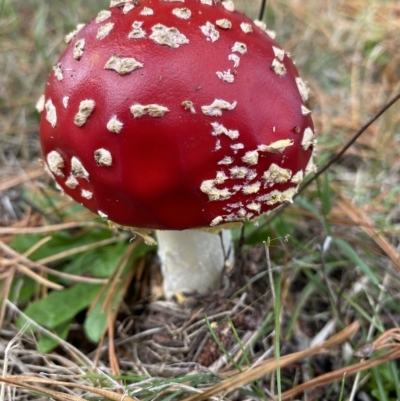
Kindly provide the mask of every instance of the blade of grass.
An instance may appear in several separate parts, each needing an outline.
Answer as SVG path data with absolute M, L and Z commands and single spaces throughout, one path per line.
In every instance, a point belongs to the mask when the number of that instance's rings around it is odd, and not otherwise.
M 376 368 L 378 367 L 373 367 L 372 369 L 372 373 L 376 382 L 377 386 L 378 394 L 379 392 L 378 399 L 381 401 L 389 401 L 387 397 L 386 392 L 384 388 L 384 385 L 381 378 L 380 371 Z
M 346 375 L 344 372 L 341 384 L 340 392 L 339 397 L 339 401 L 343 401 L 343 396 L 344 392 L 345 382 Z
M 242 372 L 241 368 L 232 357 L 223 345 L 214 330 L 209 320 L 207 315 L 205 313 L 204 318 L 207 326 L 214 340 L 217 344 L 219 348 L 223 353 L 232 365 L 240 372 Z
M 280 360 L 280 345 L 281 323 L 281 293 L 283 274 L 279 273 L 277 276 L 275 284 L 275 293 L 276 295 L 274 308 L 275 320 L 274 329 L 275 327 L 275 356 L 276 360 Z M 276 371 L 276 372 L 278 399 L 280 401 L 282 400 L 282 388 L 281 373 L 281 369 L 279 366 Z
M 235 339 L 238 344 L 240 348 L 244 359 L 247 365 L 250 366 L 251 364 L 251 363 L 248 357 L 246 349 L 245 349 L 241 340 L 232 321 L 230 317 L 228 317 L 228 320 L 232 331 L 234 335 Z

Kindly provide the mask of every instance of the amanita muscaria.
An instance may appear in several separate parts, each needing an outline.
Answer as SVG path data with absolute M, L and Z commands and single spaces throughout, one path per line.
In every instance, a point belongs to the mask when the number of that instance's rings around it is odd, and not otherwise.
M 180 290 L 208 290 L 218 285 L 224 259 L 219 236 L 196 229 L 222 227 L 226 224 L 255 220 L 285 202 L 291 202 L 304 175 L 313 168 L 314 129 L 307 105 L 308 88 L 298 75 L 289 55 L 270 37 L 262 23 L 254 22 L 235 10 L 232 1 L 194 0 L 137 0 L 115 2 L 91 21 L 66 37 L 68 46 L 50 75 L 44 95 L 38 103 L 38 109 L 43 111 L 40 130 L 45 161 L 57 183 L 71 197 L 102 217 L 124 227 L 158 230 L 161 257 L 164 263 L 166 296 Z M 186 253 L 181 261 L 176 245 Z M 182 263 L 184 271 L 177 271 Z

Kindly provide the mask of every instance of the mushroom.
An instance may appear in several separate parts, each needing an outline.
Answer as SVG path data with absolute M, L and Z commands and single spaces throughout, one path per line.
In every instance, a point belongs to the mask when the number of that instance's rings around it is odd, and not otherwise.
M 225 258 L 233 255 L 228 232 L 221 236 L 216 233 L 228 225 L 257 220 L 284 202 L 291 202 L 305 173 L 313 170 L 314 128 L 306 103 L 308 87 L 300 78 L 290 58 L 267 33 L 261 24 L 256 24 L 234 9 L 232 1 L 219 2 L 187 0 L 174 1 L 136 0 L 116 2 L 86 25 L 68 35 L 68 46 L 50 75 L 42 102 L 41 143 L 46 163 L 56 182 L 70 196 L 97 214 L 121 227 L 129 227 L 148 238 L 146 230 L 156 230 L 164 275 L 164 289 L 167 297 L 178 291 L 208 291 L 219 286 Z

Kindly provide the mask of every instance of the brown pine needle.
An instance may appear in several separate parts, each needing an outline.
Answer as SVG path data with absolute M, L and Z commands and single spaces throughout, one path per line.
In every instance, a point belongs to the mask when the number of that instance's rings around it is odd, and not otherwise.
M 10 385 L 17 386 L 32 391 L 48 395 L 58 400 L 85 401 L 85 399 L 80 397 L 74 396 L 56 391 L 48 390 L 40 386 L 35 386 L 27 383 L 46 384 L 50 386 L 59 386 L 70 387 L 93 393 L 113 401 L 121 401 L 123 396 L 123 401 L 140 401 L 135 398 L 132 398 L 126 395 L 122 396 L 118 393 L 112 391 L 86 385 L 82 385 L 77 383 L 66 382 L 48 379 L 29 376 L 23 376 L 20 375 L 16 376 L 8 376 L 5 378 L 0 378 L 1 381 Z

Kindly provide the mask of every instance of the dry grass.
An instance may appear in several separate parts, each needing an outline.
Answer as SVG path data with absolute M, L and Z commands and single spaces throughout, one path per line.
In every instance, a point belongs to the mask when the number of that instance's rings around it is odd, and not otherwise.
M 36 298 L 45 297 L 51 289 L 61 285 L 54 277 L 73 282 L 94 280 L 114 291 L 121 271 L 117 267 L 110 279 L 80 277 L 57 270 L 56 262 L 92 248 L 95 253 L 104 242 L 68 249 L 67 254 L 56 252 L 45 259 L 32 261 L 32 253 L 46 245 L 46 237 L 63 230 L 67 232 L 88 232 L 102 226 L 83 208 L 67 214 L 74 204 L 48 187 L 49 181 L 39 164 L 38 119 L 34 106 L 42 91 L 48 73 L 64 47 L 62 39 L 78 22 L 85 21 L 108 4 L 108 0 L 41 1 L 0 0 L 0 72 L 0 296 L 11 299 L 0 307 L 0 354 L 4 367 L 0 399 L 40 399 L 37 394 L 61 400 L 83 400 L 87 395 L 104 399 L 173 400 L 227 399 L 232 400 L 275 399 L 340 400 L 340 381 L 343 377 L 344 396 L 351 400 L 390 400 L 400 397 L 397 364 L 382 364 L 398 357 L 400 311 L 397 300 L 400 287 L 400 115 L 398 103 L 372 125 L 336 165 L 279 218 L 251 239 L 259 244 L 242 247 L 242 277 L 234 291 L 223 291 L 210 297 L 183 299 L 181 304 L 167 303 L 159 299 L 159 275 L 148 259 L 138 258 L 123 292 L 144 283 L 152 286 L 152 292 L 144 286 L 109 315 L 109 325 L 97 348 L 84 340 L 81 327 L 75 321 L 74 332 L 54 353 L 44 356 L 34 350 L 39 336 L 27 331 L 17 336 L 16 320 L 26 303 L 17 301 L 12 283 L 21 283 L 27 275 L 37 282 Z M 319 136 L 318 162 L 322 165 L 329 156 L 338 152 L 364 122 L 400 90 L 400 55 L 398 48 L 400 25 L 400 6 L 396 0 L 342 0 L 322 1 L 270 0 L 265 14 L 269 29 L 276 29 L 278 42 L 289 52 L 312 89 L 310 103 Z M 276 289 L 277 305 L 271 300 L 264 250 L 261 241 L 271 237 L 271 271 L 282 286 Z M 23 254 L 16 251 L 9 245 L 17 236 L 34 234 L 44 236 Z M 260 0 L 236 1 L 237 6 L 253 17 L 257 17 Z M 276 342 L 283 357 L 276 361 Z M 23 347 L 10 347 L 15 337 Z M 49 330 L 38 325 L 37 331 L 42 334 Z M 358 349 L 362 362 L 358 361 L 353 352 Z M 107 243 L 120 241 L 120 237 L 112 237 Z M 280 397 L 277 383 L 283 383 Z M 217 346 L 211 331 L 221 343 Z M 249 227 L 246 232 L 249 238 L 253 228 Z M 289 232 L 290 242 L 283 239 Z

